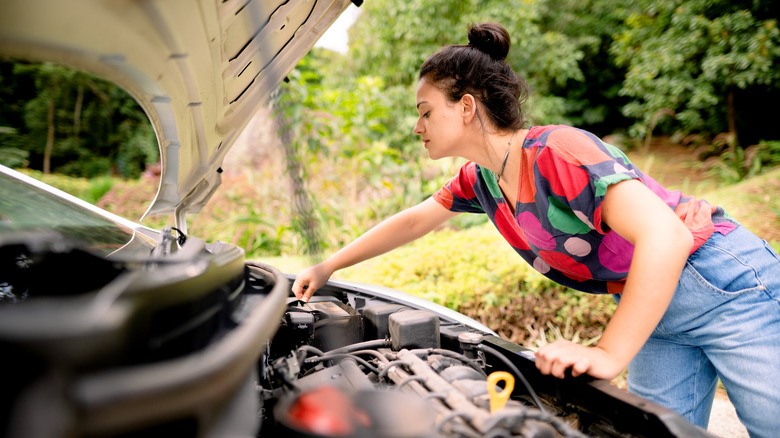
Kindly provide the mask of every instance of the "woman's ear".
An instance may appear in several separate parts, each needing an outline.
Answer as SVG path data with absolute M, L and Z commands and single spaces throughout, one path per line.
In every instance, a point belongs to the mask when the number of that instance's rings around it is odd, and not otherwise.
M 462 96 L 460 102 L 461 116 L 462 116 L 466 124 L 470 123 L 472 119 L 476 116 L 477 107 L 476 103 L 476 99 L 470 94 L 466 94 Z

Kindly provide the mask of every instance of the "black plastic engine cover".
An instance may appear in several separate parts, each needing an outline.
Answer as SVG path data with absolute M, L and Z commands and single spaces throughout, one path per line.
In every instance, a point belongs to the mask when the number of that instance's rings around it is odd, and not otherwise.
M 393 350 L 399 350 L 403 348 L 440 348 L 439 327 L 439 320 L 437 316 L 430 312 L 422 310 L 408 310 L 391 314 L 388 319 L 388 323 L 392 344 Z

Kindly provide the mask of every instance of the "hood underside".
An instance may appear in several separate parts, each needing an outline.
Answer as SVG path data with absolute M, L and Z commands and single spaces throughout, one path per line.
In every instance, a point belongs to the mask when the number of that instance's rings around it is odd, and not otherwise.
M 349 4 L 350 0 L 79 0 L 77 8 L 73 2 L 57 0 L 2 0 L 0 7 L 0 56 L 29 61 L 48 61 L 86 71 L 115 83 L 130 93 L 149 116 L 158 140 L 162 163 L 161 181 L 157 196 L 145 215 L 176 214 L 177 223 L 184 226 L 184 214 L 199 212 L 221 182 L 221 164 L 228 150 L 257 110 L 267 103 L 273 91 Z

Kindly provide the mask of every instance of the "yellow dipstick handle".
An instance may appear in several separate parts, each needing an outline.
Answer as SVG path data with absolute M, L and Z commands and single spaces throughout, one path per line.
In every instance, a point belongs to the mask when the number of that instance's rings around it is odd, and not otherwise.
M 499 410 L 503 409 L 514 388 L 514 376 L 508 372 L 502 371 L 497 371 L 490 374 L 487 379 L 487 389 L 490 396 L 490 410 L 492 414 Z M 501 392 L 496 393 L 496 385 L 501 381 L 505 381 L 504 388 Z

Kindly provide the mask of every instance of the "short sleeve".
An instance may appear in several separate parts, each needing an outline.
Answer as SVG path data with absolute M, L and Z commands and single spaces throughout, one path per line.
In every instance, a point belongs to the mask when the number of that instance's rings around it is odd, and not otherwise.
M 610 230 L 602 223 L 601 210 L 604 197 L 608 186 L 625 180 L 641 178 L 630 162 L 620 150 L 601 141 L 598 137 L 584 131 L 568 127 L 560 127 L 547 133 L 546 138 L 546 147 L 537 156 L 537 168 L 547 184 L 550 209 L 558 209 L 554 212 L 548 212 L 548 216 L 555 214 L 559 217 L 576 217 L 590 228 L 604 235 Z
M 477 166 L 472 162 L 468 162 L 459 170 L 458 174 L 454 177 L 433 195 L 433 199 L 449 210 L 455 212 L 478 213 L 485 213 L 479 202 L 475 193 L 474 187 L 477 181 Z

